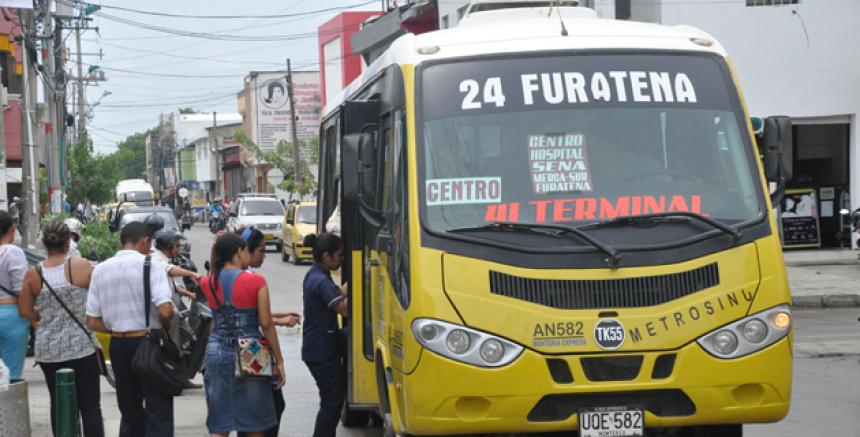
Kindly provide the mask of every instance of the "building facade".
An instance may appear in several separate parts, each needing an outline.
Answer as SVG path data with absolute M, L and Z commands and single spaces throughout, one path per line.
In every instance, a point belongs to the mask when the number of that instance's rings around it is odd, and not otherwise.
M 22 177 L 23 143 L 22 139 L 23 123 L 21 100 L 21 94 L 23 90 L 23 67 L 21 62 L 22 56 L 20 44 L 15 42 L 15 38 L 20 35 L 20 28 L 14 20 L 14 12 L 8 10 L 6 14 L 0 16 L 0 80 L 7 91 L 8 101 L 2 112 L 4 131 L 5 170 L 0 170 L 0 182 L 6 190 L 0 190 L 0 211 L 8 209 L 8 202 L 15 197 L 22 197 Z

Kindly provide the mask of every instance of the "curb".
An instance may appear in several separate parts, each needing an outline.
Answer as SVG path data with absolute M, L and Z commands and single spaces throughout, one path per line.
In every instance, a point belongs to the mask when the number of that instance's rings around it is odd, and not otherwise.
M 860 259 L 846 259 L 841 258 L 837 259 L 826 259 L 816 260 L 812 259 L 808 260 L 785 261 L 785 267 L 809 267 L 832 266 L 855 266 L 860 265 Z
M 834 259 L 832 260 L 807 260 L 789 261 L 785 261 L 785 265 L 788 267 L 809 267 L 818 266 L 841 265 L 845 266 L 860 265 L 860 260 L 856 259 Z
M 792 306 L 798 308 L 833 308 L 860 307 L 860 294 L 831 294 L 829 295 L 819 295 L 797 296 L 792 296 Z

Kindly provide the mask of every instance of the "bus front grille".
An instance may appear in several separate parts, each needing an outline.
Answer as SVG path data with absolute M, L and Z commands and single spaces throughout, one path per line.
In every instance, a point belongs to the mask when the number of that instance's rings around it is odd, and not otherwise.
M 568 384 L 574 381 L 570 368 L 566 360 L 554 358 L 547 358 L 547 363 L 550 374 L 555 382 L 561 384 Z
M 593 309 L 643 307 L 659 305 L 720 284 L 717 262 L 692 270 L 665 275 L 603 280 L 561 280 L 524 278 L 490 270 L 490 288 L 492 293 L 559 309 Z
M 639 375 L 643 360 L 643 356 L 639 355 L 633 355 L 631 356 L 591 357 L 584 357 L 580 359 L 580 363 L 586 376 L 590 381 L 597 382 L 620 381 L 629 381 L 634 379 Z
M 674 367 L 676 356 L 675 354 L 664 354 L 656 358 L 652 372 L 652 379 L 665 379 L 671 376 Z
M 544 396 L 528 414 L 528 420 L 532 422 L 545 422 L 562 421 L 577 413 L 584 408 L 592 408 L 626 406 L 634 408 L 640 408 L 659 417 L 676 417 L 693 415 L 696 410 L 694 403 L 682 390 L 675 389 L 611 392 L 555 394 Z

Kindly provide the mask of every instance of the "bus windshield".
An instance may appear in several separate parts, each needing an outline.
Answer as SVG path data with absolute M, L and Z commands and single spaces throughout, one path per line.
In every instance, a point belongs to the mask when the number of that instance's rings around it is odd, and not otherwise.
M 422 69 L 419 144 L 420 201 L 425 225 L 437 232 L 498 222 L 577 225 L 623 217 L 665 212 L 693 212 L 730 224 L 757 219 L 766 210 L 752 146 L 729 73 L 722 60 L 704 55 L 577 54 L 494 59 L 432 64 Z

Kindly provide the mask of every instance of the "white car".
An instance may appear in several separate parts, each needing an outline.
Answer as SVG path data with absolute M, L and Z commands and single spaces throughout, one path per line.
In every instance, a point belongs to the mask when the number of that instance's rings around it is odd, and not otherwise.
M 280 251 L 282 247 L 281 234 L 285 212 L 282 204 L 274 195 L 256 194 L 240 194 L 229 211 L 226 227 L 229 232 L 234 232 L 249 226 L 253 226 L 264 234 L 267 245 L 273 245 Z

